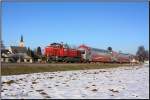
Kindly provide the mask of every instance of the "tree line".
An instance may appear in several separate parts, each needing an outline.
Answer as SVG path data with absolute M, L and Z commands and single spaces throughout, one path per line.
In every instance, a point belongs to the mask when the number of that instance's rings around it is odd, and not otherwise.
M 27 50 L 27 55 L 34 59 L 34 60 L 39 59 L 45 60 L 46 58 L 43 56 L 42 51 L 40 46 L 39 45 L 36 49 L 32 50 L 28 47 Z

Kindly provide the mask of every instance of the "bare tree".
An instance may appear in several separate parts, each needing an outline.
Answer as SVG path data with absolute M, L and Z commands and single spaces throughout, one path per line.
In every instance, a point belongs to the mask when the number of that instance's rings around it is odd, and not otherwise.
M 147 49 L 145 52 L 145 60 L 148 60 L 149 58 L 149 51 Z
M 147 54 L 147 50 L 146 52 L 144 46 L 139 46 L 138 49 L 137 53 L 136 54 L 136 55 L 138 58 L 140 62 L 144 62 L 144 59 L 145 61 L 148 55 Z
M 2 40 L 1 39 L 0 44 L 1 49 L 5 48 L 5 47 Z

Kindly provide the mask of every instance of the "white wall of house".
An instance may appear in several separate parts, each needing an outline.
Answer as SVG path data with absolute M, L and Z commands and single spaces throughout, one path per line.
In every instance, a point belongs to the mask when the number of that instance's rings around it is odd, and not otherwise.
M 30 63 L 34 62 L 32 61 L 34 60 L 30 59 Z
M 4 62 L 4 58 L 1 58 L 1 62 Z
M 5 62 L 9 62 L 9 58 L 5 58 Z
M 12 50 L 10 46 L 8 49 L 12 54 Z

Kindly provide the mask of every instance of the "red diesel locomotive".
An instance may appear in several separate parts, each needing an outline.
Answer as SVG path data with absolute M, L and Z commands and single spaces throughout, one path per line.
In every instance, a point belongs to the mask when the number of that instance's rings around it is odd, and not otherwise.
M 47 61 L 52 62 L 50 61 L 63 62 L 80 62 L 81 60 L 81 52 L 79 50 L 70 48 L 62 44 L 58 43 L 53 43 L 51 44 L 45 48 L 45 52 L 44 53 L 46 54 L 43 54 L 47 57 Z

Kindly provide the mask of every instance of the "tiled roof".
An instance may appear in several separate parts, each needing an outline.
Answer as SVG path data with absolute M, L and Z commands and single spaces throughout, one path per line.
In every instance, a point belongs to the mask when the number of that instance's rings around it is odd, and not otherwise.
M 28 48 L 24 47 L 12 46 L 10 47 L 13 53 L 27 53 L 27 49 Z
M 25 53 L 18 53 L 14 54 L 10 54 L 9 57 L 17 57 L 30 59 L 32 57 L 29 56 Z

